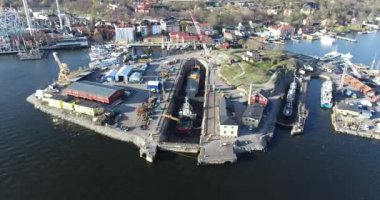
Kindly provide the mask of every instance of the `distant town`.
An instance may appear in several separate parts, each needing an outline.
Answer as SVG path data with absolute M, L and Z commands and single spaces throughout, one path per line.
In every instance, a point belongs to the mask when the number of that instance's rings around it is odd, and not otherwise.
M 105 136 L 135 144 L 140 150 L 140 156 L 153 163 L 158 150 L 197 154 L 197 165 L 235 163 L 239 154 L 266 150 L 276 127 L 288 128 L 291 135 L 302 135 L 308 116 L 307 98 L 310 79 L 324 79 L 320 92 L 320 108 L 331 111 L 332 123 L 336 132 L 380 140 L 380 101 L 378 93 L 380 86 L 380 60 L 375 56 L 370 66 L 353 62 L 351 53 L 342 53 L 335 50 L 321 57 L 278 50 L 286 43 L 318 40 L 323 45 L 332 46 L 339 40 L 351 43 L 359 42 L 350 35 L 377 34 L 380 22 L 380 13 L 375 10 L 365 15 L 359 13 L 343 16 L 333 14 L 326 6 L 311 1 L 299 4 L 265 5 L 252 2 L 162 2 L 138 1 L 129 5 L 103 2 L 98 2 L 103 10 L 89 9 L 89 13 L 78 14 L 75 9 L 62 9 L 62 2 L 56 1 L 54 6 L 45 10 L 33 11 L 25 0 L 22 6 L 8 4 L 0 8 L 0 54 L 16 54 L 23 63 L 46 58 L 52 54 L 59 72 L 55 81 L 43 88 L 38 88 L 27 99 L 36 109 L 87 128 Z M 88 49 L 89 64 L 75 70 L 59 57 L 62 49 Z M 323 13 L 331 15 L 326 18 L 321 17 Z

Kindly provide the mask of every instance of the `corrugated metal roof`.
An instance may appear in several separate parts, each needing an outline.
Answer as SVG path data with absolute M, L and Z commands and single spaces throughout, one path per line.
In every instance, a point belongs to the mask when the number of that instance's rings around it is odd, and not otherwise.
M 105 75 L 107 77 L 115 77 L 115 76 L 118 71 L 116 69 L 112 69 L 108 71 L 107 71 Z
M 72 90 L 84 93 L 92 94 L 101 97 L 105 97 L 107 98 L 111 96 L 116 92 L 119 90 L 124 89 L 120 87 L 110 86 L 94 82 L 86 81 L 81 81 L 79 82 L 75 82 L 71 84 L 71 85 L 67 87 L 68 90 Z
M 124 66 L 121 68 L 120 69 L 117 73 L 117 76 L 129 76 L 129 75 L 132 71 L 133 67 L 129 65 L 125 65 L 127 66 Z

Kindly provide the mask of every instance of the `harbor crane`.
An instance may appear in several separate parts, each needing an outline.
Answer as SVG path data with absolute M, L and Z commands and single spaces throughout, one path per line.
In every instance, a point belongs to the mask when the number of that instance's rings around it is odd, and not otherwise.
M 67 64 L 66 63 L 62 63 L 59 58 L 57 52 L 53 52 L 53 56 L 59 67 L 59 71 L 58 80 L 59 83 L 63 83 L 67 81 L 68 79 L 68 77 L 70 73 L 70 71 Z
M 191 11 L 189 11 L 191 18 L 195 27 L 199 38 L 202 44 L 202 46 L 205 52 L 205 56 L 208 57 L 209 57 L 209 53 L 210 53 L 208 48 L 207 47 L 207 46 L 202 37 L 202 34 L 199 26 L 197 21 L 195 19 Z

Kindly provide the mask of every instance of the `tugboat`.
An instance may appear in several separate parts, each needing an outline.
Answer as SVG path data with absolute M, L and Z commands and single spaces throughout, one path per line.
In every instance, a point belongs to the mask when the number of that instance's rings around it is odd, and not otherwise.
M 296 91 L 297 87 L 296 78 L 294 78 L 293 82 L 290 83 L 290 87 L 287 94 L 286 98 L 286 102 L 285 106 L 283 110 L 283 114 L 285 117 L 289 117 L 292 116 L 293 112 L 293 104 L 295 99 Z
M 181 108 L 179 112 L 179 119 L 177 127 L 176 126 L 177 131 L 182 133 L 187 134 L 191 131 L 193 126 L 193 122 L 196 117 L 196 115 L 197 114 L 193 113 L 193 109 L 188 100 L 188 98 L 186 95 L 185 100 L 185 101 Z
M 190 73 L 187 79 L 186 92 L 186 96 L 191 99 L 191 98 L 195 97 L 198 92 L 199 87 L 200 75 L 200 66 L 198 65 L 194 65 L 192 68 Z
M 328 81 L 323 82 L 321 89 L 321 108 L 331 109 L 333 105 L 332 100 L 332 81 L 330 80 L 326 80 Z

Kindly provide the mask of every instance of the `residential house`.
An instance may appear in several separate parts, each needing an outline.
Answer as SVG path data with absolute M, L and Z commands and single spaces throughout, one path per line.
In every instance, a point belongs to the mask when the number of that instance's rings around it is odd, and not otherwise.
M 202 41 L 208 44 L 212 43 L 212 38 L 209 37 L 204 35 L 199 35 L 201 36 L 195 35 L 191 35 L 185 32 L 171 32 L 170 34 L 169 32 L 170 42 L 175 43 L 187 43 L 200 42 Z
M 149 13 L 151 8 L 151 4 L 149 2 L 145 1 L 142 1 L 138 3 L 135 7 L 135 12 L 138 13 Z
M 307 2 L 309 3 L 305 3 L 302 7 L 300 11 L 301 14 L 310 15 L 314 13 L 315 11 L 319 9 L 319 4 L 314 2 Z
M 167 17 L 169 18 L 161 19 L 160 23 L 161 25 L 161 29 L 166 32 L 170 33 L 171 32 L 180 32 L 180 24 L 178 20 L 177 20 L 173 17 Z
M 225 98 L 221 98 L 220 102 L 219 103 L 219 121 L 220 119 L 219 128 L 219 132 L 221 137 L 237 137 L 238 135 L 239 124 L 237 122 L 235 117 L 231 115 L 227 107 L 227 103 Z
M 207 35 L 213 35 L 213 29 L 208 23 L 204 22 L 205 23 L 198 23 L 199 28 L 202 34 Z M 198 34 L 197 30 L 193 23 L 191 22 L 192 23 L 188 23 L 187 27 L 186 25 L 186 29 L 185 31 L 190 34 Z
M 150 36 L 146 37 L 143 39 L 144 43 L 163 43 L 168 42 L 168 38 L 166 36 L 162 35 L 156 35 L 154 36 Z
M 123 25 L 118 27 L 117 25 L 115 28 L 115 40 L 118 42 L 134 42 L 135 40 L 135 27 L 133 25 L 129 24 L 127 25 Z
M 280 37 L 286 39 L 290 39 L 291 36 L 294 35 L 295 29 L 294 27 L 290 25 L 281 24 L 279 25 L 273 25 L 268 28 L 268 30 L 271 34 L 271 36 L 276 37 Z

